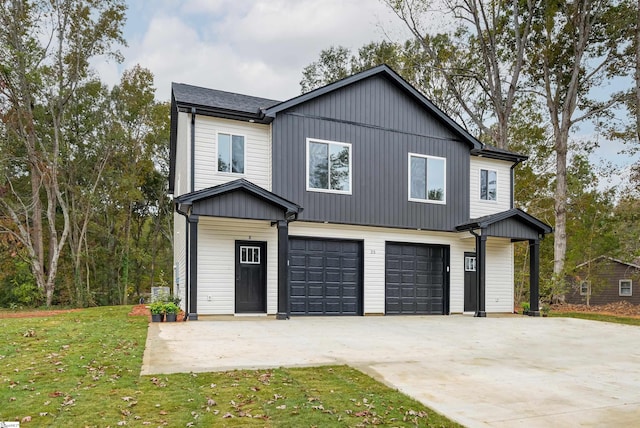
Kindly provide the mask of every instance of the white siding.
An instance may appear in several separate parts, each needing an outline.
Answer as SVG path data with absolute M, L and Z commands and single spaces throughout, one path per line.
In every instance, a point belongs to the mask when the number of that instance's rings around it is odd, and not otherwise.
M 513 312 L 514 298 L 514 274 L 513 245 L 509 239 L 493 238 L 488 238 L 486 248 L 486 268 L 485 283 L 486 287 L 485 298 L 487 312 Z
M 190 191 L 190 174 L 189 176 L 190 166 L 188 163 L 190 148 L 190 135 L 189 116 L 185 113 L 178 113 L 178 124 L 176 144 L 176 151 L 174 193 L 175 197 L 181 195 Z
M 470 218 L 476 218 L 508 210 L 511 208 L 511 181 L 510 174 L 511 162 L 497 160 L 474 156 L 471 156 L 470 167 Z M 497 201 L 480 200 L 480 169 L 493 170 L 497 172 Z
M 235 308 L 235 240 L 250 240 L 267 242 L 267 314 L 273 314 L 277 313 L 277 252 L 278 248 L 277 235 L 277 228 L 271 226 L 270 222 L 206 217 L 200 217 L 198 227 L 198 306 L 197 311 L 199 315 L 214 314 L 234 314 Z
M 385 245 L 387 241 L 446 245 L 450 245 L 450 312 L 463 312 L 464 298 L 464 251 L 475 251 L 475 241 L 469 233 L 443 233 L 409 230 L 299 222 L 290 223 L 289 230 L 289 236 L 313 237 L 364 240 L 364 314 L 380 314 L 385 312 Z M 496 284 L 490 287 L 497 287 L 497 297 L 501 303 L 513 295 L 513 280 L 510 285 Z M 505 260 L 502 253 L 498 253 L 501 258 L 497 266 L 503 266 L 502 263 L 513 265 L 512 261 Z M 503 306 L 489 305 L 486 311 L 495 311 Z M 500 276 L 494 276 L 496 281 L 502 280 Z M 512 290 L 502 291 L 510 286 Z
M 272 187 L 271 182 L 271 125 L 255 124 L 244 122 L 196 115 L 195 130 L 195 190 L 211 187 L 241 178 L 245 178 L 257 185 L 270 191 Z M 217 136 L 219 132 L 245 136 L 245 174 L 222 173 L 217 171 Z
M 173 262 L 173 295 L 181 298 L 180 306 L 184 310 L 186 306 L 186 249 L 186 220 L 184 216 L 174 212 L 174 222 L 173 247 L 174 251 Z

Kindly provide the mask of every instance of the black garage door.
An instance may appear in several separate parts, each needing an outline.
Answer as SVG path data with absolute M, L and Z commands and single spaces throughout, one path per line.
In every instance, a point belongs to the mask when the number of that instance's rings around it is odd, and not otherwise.
M 362 243 L 358 241 L 316 239 L 291 237 L 289 242 L 290 260 L 289 266 L 290 292 L 290 307 L 292 315 L 362 315 Z
M 386 290 L 385 307 L 386 314 L 447 314 L 447 284 L 446 261 L 448 257 L 448 248 L 444 246 L 400 243 L 386 243 L 385 270 L 385 286 Z

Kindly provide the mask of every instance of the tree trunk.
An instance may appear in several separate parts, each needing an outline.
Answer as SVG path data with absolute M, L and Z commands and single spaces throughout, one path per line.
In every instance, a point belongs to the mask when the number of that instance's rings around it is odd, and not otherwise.
M 636 24 L 635 33 L 635 99 L 636 133 L 637 142 L 640 143 L 640 0 L 638 0 L 638 4 Z

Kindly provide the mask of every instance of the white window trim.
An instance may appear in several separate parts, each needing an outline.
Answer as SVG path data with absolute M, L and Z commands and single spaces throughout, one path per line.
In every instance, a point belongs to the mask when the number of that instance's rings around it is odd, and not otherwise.
M 439 157 L 409 152 L 408 155 L 408 200 L 414 202 L 435 204 L 442 205 L 446 205 L 447 195 L 447 159 L 443 157 Z M 444 161 L 444 197 L 442 201 L 414 198 L 411 197 L 411 158 L 412 156 L 428 159 L 435 159 Z
M 343 142 L 313 138 L 307 138 L 306 141 L 306 191 L 325 193 L 337 194 L 352 195 L 352 191 L 353 187 L 352 183 L 353 179 L 353 168 L 352 170 L 353 155 L 352 144 Z M 309 185 L 309 160 L 310 148 L 309 150 L 310 143 L 317 143 L 330 144 L 348 147 L 349 151 L 349 190 L 320 189 L 311 187 Z
M 499 181 L 498 176 L 498 171 L 493 169 L 485 168 L 479 168 L 478 173 L 478 198 L 480 202 L 484 203 L 497 204 L 499 199 L 498 185 Z M 482 199 L 482 171 L 488 171 L 495 172 L 496 176 L 496 199 L 494 200 L 486 199 Z
M 465 256 L 465 272 L 475 272 L 476 270 L 476 265 L 477 261 L 476 256 Z
M 245 176 L 247 173 L 247 150 L 248 152 L 247 135 L 231 131 L 218 130 L 220 131 L 216 131 L 216 149 L 215 166 L 215 170 L 218 175 L 238 177 Z M 236 136 L 242 137 L 244 142 L 244 164 L 243 173 L 220 171 L 218 170 L 219 148 L 219 134 L 223 134 L 231 136 L 231 137 Z M 231 151 L 231 156 L 233 159 L 233 154 Z
M 591 286 L 590 281 L 582 281 L 579 285 L 579 291 L 581 296 L 584 296 L 591 295 Z M 587 285 L 587 292 L 583 292 L 582 290 L 582 286 L 585 282 Z
M 254 246 L 240 246 L 240 264 L 255 264 L 260 265 L 261 261 L 260 247 Z M 257 261 L 252 255 L 257 254 Z M 245 251 L 244 256 L 247 257 L 243 257 L 243 250 Z M 257 250 L 258 253 L 254 253 L 254 250 Z M 251 251 L 251 256 L 249 256 L 249 251 Z
M 630 279 L 623 279 L 619 280 L 619 296 L 624 297 L 629 297 L 633 296 L 633 281 Z M 622 291 L 622 283 L 624 282 L 628 282 L 629 284 L 629 294 L 623 294 Z

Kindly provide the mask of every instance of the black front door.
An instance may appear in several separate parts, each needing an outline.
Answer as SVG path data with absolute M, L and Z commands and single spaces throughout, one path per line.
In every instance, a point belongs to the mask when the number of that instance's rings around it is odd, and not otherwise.
M 266 312 L 266 243 L 253 241 L 236 241 L 235 259 L 236 263 L 235 272 L 235 313 L 262 313 Z
M 474 313 L 477 309 L 477 288 L 476 265 L 476 253 L 464 252 L 464 311 L 467 312 L 473 311 Z

